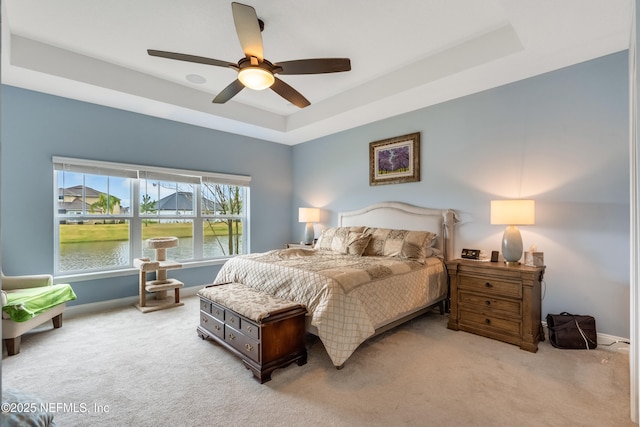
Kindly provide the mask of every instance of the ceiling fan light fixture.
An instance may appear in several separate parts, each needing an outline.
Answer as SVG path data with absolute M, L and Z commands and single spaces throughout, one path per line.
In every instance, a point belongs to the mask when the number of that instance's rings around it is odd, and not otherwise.
M 237 64 L 226 61 L 194 55 L 151 49 L 147 49 L 147 53 L 151 56 L 233 69 L 238 73 L 237 78 L 219 92 L 212 102 L 216 104 L 223 104 L 231 99 L 246 87 L 255 90 L 262 90 L 270 88 L 277 94 L 299 108 L 304 108 L 310 105 L 309 101 L 295 89 L 283 81 L 275 77 L 276 74 L 317 74 L 343 72 L 351 70 L 350 58 L 316 58 L 286 61 L 275 64 L 264 58 L 261 32 L 265 25 L 257 16 L 255 9 L 251 6 L 239 3 L 232 2 L 232 12 L 238 38 L 244 54 Z M 190 75 L 187 80 L 195 84 L 203 84 L 205 79 L 200 76 Z
M 264 68 L 251 66 L 241 69 L 238 74 L 238 78 L 245 87 L 255 90 L 263 90 L 272 86 L 275 82 L 275 78 L 273 74 Z

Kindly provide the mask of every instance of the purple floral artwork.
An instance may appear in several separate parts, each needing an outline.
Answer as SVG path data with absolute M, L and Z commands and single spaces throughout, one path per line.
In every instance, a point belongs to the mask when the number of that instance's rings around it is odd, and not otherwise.
M 419 133 L 408 135 L 370 143 L 370 185 L 387 184 L 419 181 Z
M 380 150 L 378 152 L 378 174 L 380 175 L 390 173 L 400 173 L 409 172 L 410 168 L 410 157 L 409 146 L 406 145 L 395 148 Z

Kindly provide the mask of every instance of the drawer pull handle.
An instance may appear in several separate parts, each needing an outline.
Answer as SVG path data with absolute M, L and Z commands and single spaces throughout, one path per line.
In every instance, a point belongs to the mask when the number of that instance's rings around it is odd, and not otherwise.
M 487 288 L 491 288 L 492 286 L 493 285 L 489 282 L 486 282 L 485 285 Z
M 203 317 L 202 320 L 203 323 L 207 323 L 208 321 L 209 320 L 205 317 Z
M 252 331 L 252 327 L 250 326 L 246 328 L 247 330 L 247 332 L 251 333 Z
M 234 340 L 236 338 L 235 335 L 234 336 L 231 332 L 228 336 L 230 340 Z
M 214 328 L 217 332 L 218 331 L 221 329 L 219 325 L 215 325 Z
M 253 349 L 253 348 L 250 344 L 246 344 L 245 347 L 247 351 L 251 352 Z
M 486 317 L 485 322 L 487 325 L 491 324 L 491 320 L 487 318 Z
M 231 324 L 235 323 L 235 318 L 231 318 L 230 321 L 230 323 L 233 323 Z
M 215 314 L 217 315 L 221 315 L 220 314 L 219 310 L 216 310 Z

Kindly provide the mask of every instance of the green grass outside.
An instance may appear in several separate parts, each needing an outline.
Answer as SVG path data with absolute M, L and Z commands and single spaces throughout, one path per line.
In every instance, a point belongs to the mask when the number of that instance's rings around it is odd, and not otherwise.
M 128 224 L 60 224 L 60 243 L 81 243 L 101 241 L 125 241 L 129 240 L 129 228 Z M 172 236 L 180 238 L 192 237 L 193 229 L 191 223 L 143 223 L 142 230 L 143 240 L 151 237 Z M 212 228 L 205 223 L 204 236 L 213 236 L 215 230 L 215 235 L 219 236 L 228 235 L 228 229 L 227 224 L 220 222 L 214 222 Z M 240 223 L 239 228 L 240 233 L 242 233 L 242 227 Z

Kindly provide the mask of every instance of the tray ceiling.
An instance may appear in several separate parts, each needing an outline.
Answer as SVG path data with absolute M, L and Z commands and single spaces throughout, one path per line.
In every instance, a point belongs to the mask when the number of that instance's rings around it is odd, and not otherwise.
M 630 41 L 631 0 L 536 0 L 405 0 L 393 3 L 387 0 L 330 0 L 311 2 L 296 0 L 242 1 L 254 7 L 266 26 L 262 34 L 265 56 L 274 62 L 319 57 L 349 57 L 352 65 L 351 72 L 319 75 L 280 76 L 312 102 L 310 106 L 300 110 L 271 91 L 244 90 L 225 105 L 211 103 L 216 94 L 236 78 L 234 70 L 147 56 L 146 49 L 166 50 L 237 62 L 243 55 L 233 24 L 230 2 L 203 0 L 55 0 L 4 0 L 2 6 L 2 83 L 10 85 L 285 144 L 297 144 L 340 131 L 627 49 Z

